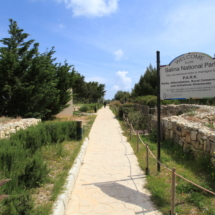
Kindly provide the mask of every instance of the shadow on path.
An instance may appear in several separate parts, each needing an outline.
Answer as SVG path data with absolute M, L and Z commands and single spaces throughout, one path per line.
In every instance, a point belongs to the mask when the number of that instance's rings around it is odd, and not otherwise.
M 136 206 L 139 206 L 138 210 L 142 210 L 134 213 L 136 214 L 147 214 L 147 213 L 155 211 L 154 207 L 151 203 L 150 198 L 150 196 L 146 194 L 140 192 L 124 185 L 120 184 L 120 182 L 124 183 L 128 183 L 126 181 L 138 179 L 136 180 L 142 180 L 140 179 L 145 178 L 145 175 L 136 175 L 141 177 L 139 177 L 130 179 L 125 179 L 107 182 L 103 182 L 88 184 L 84 184 L 84 186 L 93 185 L 100 188 L 101 191 L 107 195 L 118 200 L 134 206 L 130 206 L 129 205 L 130 209 L 135 209 Z

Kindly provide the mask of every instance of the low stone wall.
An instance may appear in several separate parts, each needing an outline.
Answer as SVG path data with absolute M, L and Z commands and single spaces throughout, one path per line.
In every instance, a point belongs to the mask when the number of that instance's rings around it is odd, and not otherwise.
M 27 129 L 25 128 L 29 127 L 33 125 L 37 125 L 40 121 L 41 123 L 41 119 L 29 118 L 28 119 L 12 120 L 8 122 L 2 123 L 0 125 L 0 139 L 7 138 L 11 135 L 9 134 L 16 133 L 17 130 L 23 129 Z
M 205 126 L 205 123 L 210 122 L 213 124 L 210 120 L 214 116 L 215 112 L 214 107 L 210 107 L 207 112 L 206 109 L 203 113 L 199 112 L 195 112 L 196 116 L 189 117 L 184 114 L 180 116 L 176 116 L 166 117 L 162 119 L 163 129 L 163 133 L 164 139 L 173 139 L 175 143 L 177 143 L 182 146 L 184 151 L 191 149 L 199 150 L 208 153 L 211 157 L 211 161 L 215 168 L 215 129 Z M 203 108 L 207 108 L 204 105 Z M 194 121 L 190 120 L 193 119 Z
M 176 105 L 172 104 L 170 105 L 162 105 L 161 108 L 161 115 L 164 116 L 170 116 L 183 114 L 185 112 L 191 111 L 201 108 L 201 105 L 184 104 Z

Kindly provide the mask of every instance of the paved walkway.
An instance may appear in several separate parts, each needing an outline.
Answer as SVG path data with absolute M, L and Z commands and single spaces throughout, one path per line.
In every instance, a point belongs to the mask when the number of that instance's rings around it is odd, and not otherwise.
M 121 127 L 108 107 L 107 107 L 100 110 L 89 135 L 90 141 L 84 160 L 84 162 L 80 170 L 79 175 L 69 202 L 67 210 L 65 215 L 101 215 L 105 214 L 112 215 L 132 215 L 136 214 L 153 215 L 160 215 L 151 202 L 149 197 L 150 193 L 143 187 L 146 182 L 145 176 L 139 167 L 136 157 L 134 154 L 132 149 L 126 139 L 122 134 Z

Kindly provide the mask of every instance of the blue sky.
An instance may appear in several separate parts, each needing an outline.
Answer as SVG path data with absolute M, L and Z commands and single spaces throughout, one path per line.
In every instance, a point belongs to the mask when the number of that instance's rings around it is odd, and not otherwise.
M 74 65 L 76 70 L 84 76 L 86 81 L 97 81 L 106 85 L 106 99 L 112 99 L 118 90 L 130 91 L 139 80 L 140 76 L 144 74 L 146 69 L 151 64 L 156 67 L 156 51 L 160 51 L 161 55 L 161 65 L 169 64 L 172 59 L 182 54 L 190 52 L 202 52 L 214 56 L 215 52 L 215 29 L 214 25 L 215 15 L 215 0 L 152 0 L 148 1 L 142 0 L 38 0 L 0 0 L 0 8 L 1 12 L 0 21 L 0 38 L 8 37 L 8 27 L 10 18 L 18 22 L 18 26 L 31 36 L 28 38 L 40 43 L 40 52 L 45 52 L 47 48 L 55 47 L 55 52 L 56 62 L 64 62 L 65 59 L 69 64 Z

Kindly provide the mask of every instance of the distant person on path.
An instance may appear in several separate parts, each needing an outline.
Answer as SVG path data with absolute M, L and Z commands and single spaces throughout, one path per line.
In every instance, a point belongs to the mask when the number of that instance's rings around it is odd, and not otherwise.
M 106 106 L 106 101 L 104 101 L 104 109 Z

